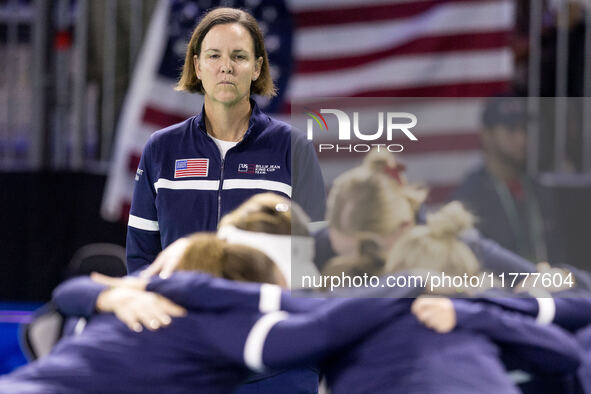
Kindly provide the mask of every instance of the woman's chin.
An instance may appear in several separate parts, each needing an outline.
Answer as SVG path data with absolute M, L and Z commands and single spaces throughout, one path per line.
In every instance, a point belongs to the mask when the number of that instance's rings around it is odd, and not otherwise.
M 230 105 L 235 104 L 240 101 L 240 98 L 236 93 L 232 92 L 221 92 L 219 93 L 214 95 L 213 97 L 213 101 L 226 105 Z

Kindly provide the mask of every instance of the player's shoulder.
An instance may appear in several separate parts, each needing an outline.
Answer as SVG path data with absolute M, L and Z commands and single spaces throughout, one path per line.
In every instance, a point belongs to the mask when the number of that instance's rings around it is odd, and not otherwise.
M 484 190 L 487 190 L 489 187 L 490 179 L 484 167 L 479 167 L 469 172 L 462 182 L 458 186 L 454 193 L 454 197 L 458 199 L 480 193 Z
M 162 129 L 155 131 L 150 137 L 148 141 L 148 145 L 166 145 L 169 141 L 174 140 L 181 137 L 190 132 L 193 126 L 196 116 L 193 116 L 181 122 L 174 124 Z
M 306 140 L 305 134 L 300 130 L 291 125 L 287 120 L 266 115 L 267 119 L 263 132 L 263 134 L 275 137 L 276 138 L 285 138 L 292 139 L 292 141 Z

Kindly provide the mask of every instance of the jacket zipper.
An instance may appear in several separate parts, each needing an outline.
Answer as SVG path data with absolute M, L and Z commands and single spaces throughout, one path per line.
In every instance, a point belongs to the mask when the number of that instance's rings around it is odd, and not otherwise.
M 216 226 L 218 226 L 221 218 L 221 195 L 223 187 L 224 175 L 224 171 L 225 157 L 221 157 L 221 153 L 220 155 L 221 159 L 220 174 L 220 181 L 218 190 L 218 194 L 217 221 Z M 225 156 L 227 157 L 229 153 L 239 145 L 243 143 L 244 139 L 244 137 L 237 145 L 231 148 L 227 151 Z M 250 130 L 250 126 L 249 128 L 246 133 Z M 213 140 L 210 141 L 215 144 Z
M 221 195 L 223 186 L 224 174 L 224 168 L 225 158 L 221 159 L 220 180 L 218 192 L 218 200 L 217 221 L 216 226 L 220 224 L 219 223 L 221 218 Z

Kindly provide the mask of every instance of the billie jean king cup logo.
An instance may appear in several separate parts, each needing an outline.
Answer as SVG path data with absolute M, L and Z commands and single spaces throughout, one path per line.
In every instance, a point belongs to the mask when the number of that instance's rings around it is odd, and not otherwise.
M 401 131 L 406 137 L 412 141 L 418 140 L 414 134 L 409 130 L 417 125 L 417 117 L 411 113 L 403 112 L 387 112 L 385 116 L 383 111 L 378 113 L 378 130 L 370 134 L 362 133 L 359 129 L 359 112 L 353 112 L 353 132 L 356 138 L 363 141 L 375 141 L 381 139 L 384 129 L 384 117 L 386 118 L 386 138 L 388 142 L 393 140 L 394 131 Z M 320 112 L 312 111 L 306 108 L 309 112 L 305 113 L 311 118 L 307 120 L 307 140 L 313 140 L 314 120 L 321 129 L 328 130 L 327 124 L 322 114 L 332 114 L 336 116 L 338 123 L 338 141 L 351 141 L 351 122 L 349 116 L 343 111 L 336 109 L 321 109 Z M 390 152 L 395 153 L 402 152 L 404 148 L 401 144 L 387 144 L 383 143 L 363 144 L 336 144 L 322 143 L 318 145 L 318 152 L 335 150 L 337 152 L 342 151 L 364 153 L 368 152 L 373 148 L 378 150 L 385 148 Z

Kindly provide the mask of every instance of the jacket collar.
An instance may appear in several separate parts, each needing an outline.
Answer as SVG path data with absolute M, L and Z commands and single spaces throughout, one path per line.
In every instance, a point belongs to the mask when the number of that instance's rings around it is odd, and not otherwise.
M 249 121 L 249 126 L 241 142 L 246 140 L 251 137 L 259 134 L 264 128 L 266 124 L 268 116 L 262 112 L 256 102 L 250 97 L 251 115 Z M 201 111 L 195 118 L 199 130 L 204 133 L 207 134 L 205 122 L 205 118 L 204 103 Z

